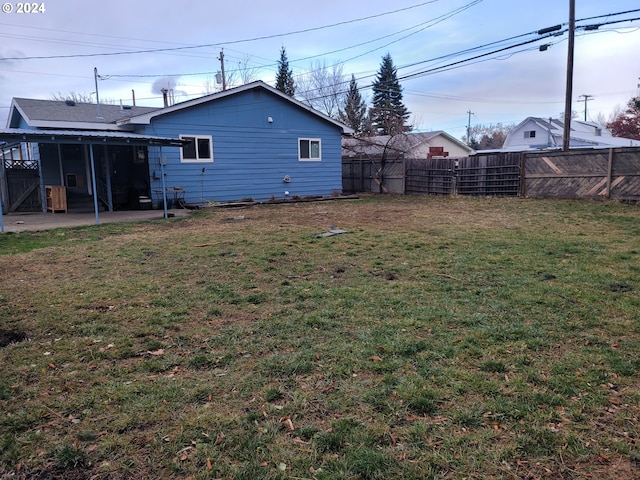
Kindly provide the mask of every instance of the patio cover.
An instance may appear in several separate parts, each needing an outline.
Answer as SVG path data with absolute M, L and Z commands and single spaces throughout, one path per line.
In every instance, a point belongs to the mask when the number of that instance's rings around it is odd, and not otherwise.
M 90 146 L 91 172 L 94 196 L 94 205 L 96 224 L 99 224 L 98 203 L 97 196 L 95 195 L 96 185 L 93 145 L 118 145 L 172 147 L 180 147 L 186 142 L 180 139 L 145 135 L 125 132 L 117 132 L 74 130 L 38 130 L 10 128 L 0 130 L 0 147 L 4 144 L 12 144 L 24 142 L 31 143 L 46 143 L 85 144 Z M 0 195 L 0 232 L 4 232 L 4 226 L 2 210 L 2 195 Z M 167 219 L 167 201 L 164 197 L 165 210 L 164 214 Z M 166 189 L 163 184 L 163 193 L 166 197 Z M 162 177 L 164 184 L 164 171 Z

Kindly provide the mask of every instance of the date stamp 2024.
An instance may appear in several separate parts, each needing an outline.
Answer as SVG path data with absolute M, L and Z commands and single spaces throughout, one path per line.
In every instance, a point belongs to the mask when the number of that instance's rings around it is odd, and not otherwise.
M 8 14 L 14 13 L 17 14 L 42 14 L 46 12 L 45 3 L 43 2 L 18 2 L 16 3 L 6 2 L 2 4 L 1 9 L 3 13 Z

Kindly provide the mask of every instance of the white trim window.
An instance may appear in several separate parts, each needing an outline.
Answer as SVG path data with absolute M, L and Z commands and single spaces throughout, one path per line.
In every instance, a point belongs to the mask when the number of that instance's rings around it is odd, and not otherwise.
M 530 130 L 532 131 L 524 131 L 524 138 L 535 138 L 536 136 L 536 131 L 534 130 Z
M 321 161 L 322 157 L 321 152 L 321 139 L 317 138 L 299 138 L 298 144 L 299 148 L 299 161 Z
M 181 163 L 213 163 L 212 140 L 212 136 L 202 135 L 181 135 L 178 137 L 183 140 L 191 140 L 188 144 L 184 145 L 180 150 L 180 159 Z

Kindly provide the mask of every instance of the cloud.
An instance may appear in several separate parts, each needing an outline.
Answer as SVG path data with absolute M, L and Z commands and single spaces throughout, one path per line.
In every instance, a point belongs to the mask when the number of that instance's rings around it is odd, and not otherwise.
M 156 79 L 152 85 L 151 89 L 151 93 L 158 95 L 162 94 L 163 89 L 171 90 L 175 91 L 177 84 L 178 76 L 166 76 Z

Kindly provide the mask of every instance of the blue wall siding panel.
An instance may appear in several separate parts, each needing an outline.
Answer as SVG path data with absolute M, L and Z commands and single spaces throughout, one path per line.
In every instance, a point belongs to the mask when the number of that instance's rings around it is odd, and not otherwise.
M 143 133 L 162 136 L 195 135 L 211 135 L 213 144 L 213 162 L 181 163 L 179 148 L 163 147 L 162 156 L 167 159 L 164 167 L 166 187 L 181 186 L 185 191 L 185 200 L 190 203 L 246 199 L 264 200 L 297 196 L 327 195 L 341 191 L 341 130 L 336 126 L 263 89 L 240 93 L 155 118 Z M 299 138 L 321 138 L 322 161 L 298 161 L 298 142 Z M 162 186 L 159 148 L 150 148 L 149 166 L 153 189 L 158 196 Z M 284 180 L 285 175 L 292 179 L 288 184 Z M 273 119 L 272 123 L 267 122 L 269 117 Z

